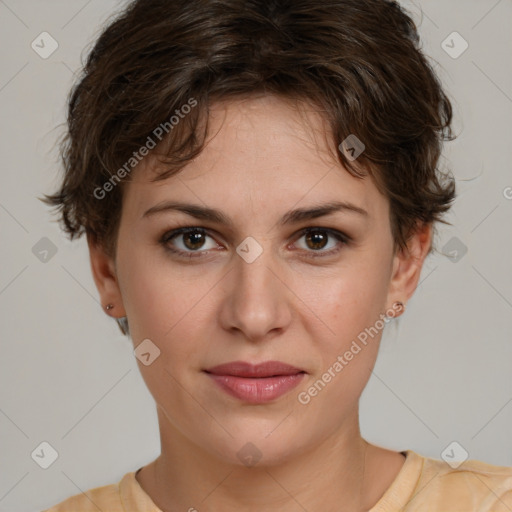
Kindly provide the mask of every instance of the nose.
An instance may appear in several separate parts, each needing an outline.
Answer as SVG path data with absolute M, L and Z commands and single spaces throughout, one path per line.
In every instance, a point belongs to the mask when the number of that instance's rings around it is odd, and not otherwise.
M 283 333 L 290 324 L 292 316 L 292 309 L 291 299 L 294 295 L 287 286 L 285 277 L 278 262 L 270 249 L 265 249 L 255 261 L 249 262 L 239 255 L 235 254 L 233 263 L 234 267 L 226 276 L 223 287 L 224 297 L 221 304 L 220 321 L 223 328 L 228 331 L 253 342 L 261 341 Z

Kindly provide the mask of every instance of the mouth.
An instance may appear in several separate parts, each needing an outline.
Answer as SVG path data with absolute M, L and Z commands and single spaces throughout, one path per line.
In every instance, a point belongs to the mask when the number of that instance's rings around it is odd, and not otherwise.
M 305 373 L 305 371 L 301 369 L 279 361 L 268 361 L 254 365 L 250 363 L 242 361 L 236 361 L 223 364 L 204 370 L 208 373 L 215 375 L 225 375 L 248 378 L 267 378 L 271 377 L 295 375 L 301 373 Z
M 302 380 L 307 372 L 301 369 L 279 361 L 269 361 L 255 365 L 241 361 L 235 361 L 210 368 L 204 371 L 222 390 L 231 396 L 247 403 L 256 404 L 266 403 L 277 399 L 298 385 Z

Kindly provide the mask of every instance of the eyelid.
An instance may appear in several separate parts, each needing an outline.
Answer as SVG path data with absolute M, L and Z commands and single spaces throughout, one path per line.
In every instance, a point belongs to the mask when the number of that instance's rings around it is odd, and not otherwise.
M 351 237 L 345 233 L 337 229 L 320 226 L 309 226 L 301 229 L 296 235 L 295 239 L 299 238 L 305 234 L 309 232 L 317 230 L 318 231 L 323 231 L 335 237 L 339 238 L 346 243 L 353 241 Z
M 295 236 L 293 240 L 294 243 L 308 233 L 318 231 L 327 233 L 329 237 L 334 238 L 339 241 L 337 247 L 325 251 L 321 250 L 315 251 L 316 250 L 295 249 L 303 255 L 300 255 L 307 259 L 320 258 L 328 258 L 336 255 L 341 251 L 344 246 L 351 245 L 352 241 L 351 237 L 342 232 L 337 229 L 324 227 L 318 225 L 316 226 L 309 226 L 300 230 Z
M 213 239 L 218 246 L 219 244 L 212 235 L 210 230 L 206 228 L 199 226 L 194 226 L 186 225 L 188 226 L 177 227 L 171 230 L 165 232 L 160 239 L 160 243 L 164 246 L 165 249 L 171 252 L 184 255 L 196 257 L 200 255 L 206 254 L 214 249 L 191 251 L 184 251 L 180 249 L 172 248 L 169 245 L 170 240 L 190 232 L 199 232 Z
M 185 225 L 183 226 L 178 226 L 164 233 L 161 237 L 160 242 L 166 250 L 175 254 L 181 255 L 186 258 L 199 257 L 207 257 L 208 253 L 216 249 L 199 250 L 195 251 L 184 251 L 180 249 L 171 248 L 169 245 L 170 240 L 181 235 L 191 232 L 199 232 L 215 240 L 218 245 L 219 243 L 212 234 L 216 232 L 202 226 Z M 352 244 L 352 237 L 337 229 L 325 227 L 320 225 L 310 225 L 298 231 L 293 237 L 292 244 L 305 235 L 311 232 L 318 231 L 322 231 L 335 238 L 342 246 Z M 326 251 L 318 250 L 319 251 L 300 249 L 295 249 L 299 252 L 306 253 L 307 257 L 325 257 L 336 254 L 342 249 L 340 247 Z

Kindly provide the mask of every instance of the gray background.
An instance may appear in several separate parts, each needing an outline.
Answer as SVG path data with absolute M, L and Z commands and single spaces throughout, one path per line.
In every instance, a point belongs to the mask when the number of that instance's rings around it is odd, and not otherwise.
M 139 374 L 130 343 L 102 311 L 90 271 L 85 239 L 69 243 L 37 196 L 55 189 L 59 172 L 54 145 L 64 118 L 65 100 L 86 45 L 97 36 L 104 21 L 123 3 L 110 0 L 70 1 L 0 0 L 1 61 L 0 100 L 2 114 L 0 212 L 1 231 L 0 302 L 1 333 L 0 360 L 0 510 L 10 512 L 39 510 L 89 488 L 112 483 L 159 455 L 159 438 L 153 401 Z M 454 169 L 459 193 L 453 211 L 447 218 L 454 226 L 440 227 L 435 241 L 440 252 L 428 258 L 419 287 L 404 316 L 385 332 L 379 361 L 361 402 L 361 431 L 369 441 L 394 449 L 409 449 L 436 458 L 455 440 L 474 458 L 494 464 L 512 466 L 512 270 L 512 176 L 511 169 L 512 71 L 512 0 L 435 0 L 404 3 L 419 24 L 425 51 L 433 60 L 455 106 L 457 141 L 447 144 L 443 163 Z M 60 456 L 47 470 L 41 468 L 30 456 L 43 440 L 51 444 Z M 48 31 L 60 46 L 51 56 L 44 60 L 30 46 L 42 31 Z M 447 54 L 441 44 L 455 30 L 470 44 L 467 50 L 455 59 Z M 47 237 L 55 245 L 56 253 L 43 254 Z M 455 51 L 461 48 L 459 40 L 448 41 Z

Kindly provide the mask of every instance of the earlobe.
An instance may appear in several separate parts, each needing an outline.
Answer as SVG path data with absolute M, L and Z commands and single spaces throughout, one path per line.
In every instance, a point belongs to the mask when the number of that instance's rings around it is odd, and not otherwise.
M 424 262 L 431 248 L 432 236 L 432 224 L 423 223 L 419 223 L 416 229 L 408 241 L 406 249 L 399 249 L 394 257 L 393 266 L 393 272 L 391 278 L 388 296 L 388 301 L 392 302 L 399 300 L 405 303 L 413 294 L 418 284 Z
M 122 301 L 122 298 L 118 282 L 114 259 L 106 253 L 102 245 L 96 242 L 89 234 L 87 237 L 92 275 L 99 293 L 103 308 L 109 315 L 117 317 L 126 315 Z

